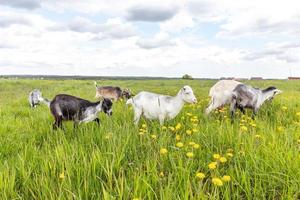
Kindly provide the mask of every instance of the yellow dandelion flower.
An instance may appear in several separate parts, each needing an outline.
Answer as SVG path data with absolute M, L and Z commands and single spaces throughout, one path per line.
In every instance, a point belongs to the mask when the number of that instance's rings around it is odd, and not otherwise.
M 260 137 L 262 136 L 258 134 L 257 133 L 254 137 L 258 139 L 262 138 Z
M 233 154 L 229 152 L 230 153 L 226 153 L 227 156 L 229 157 L 233 157 Z
M 192 131 L 190 130 L 186 130 L 186 134 L 189 135 L 193 134 L 192 133 Z
M 140 128 L 139 131 L 141 132 L 145 132 L 146 130 L 142 128 Z
M 228 152 L 232 153 L 233 151 L 234 150 L 230 148 L 226 150 L 228 151 L 226 152 Z
M 218 160 L 222 163 L 228 162 L 227 161 L 226 157 L 222 157 Z
M 145 128 L 143 129 L 147 128 L 147 125 L 146 124 L 142 124 L 142 128 Z
M 159 173 L 160 178 L 161 177 L 164 177 L 165 176 L 163 171 Z
M 284 127 L 283 126 L 279 126 L 278 128 L 277 126 L 277 131 L 279 132 L 283 132 L 284 131 Z
M 182 127 L 180 123 L 178 123 L 175 127 L 176 130 L 182 129 L 180 128 Z
M 176 147 L 180 148 L 184 146 L 185 145 L 181 142 L 177 142 L 179 143 L 176 143 Z
M 187 116 L 192 116 L 192 114 L 190 113 L 186 113 Z
M 198 149 L 199 149 L 200 145 L 199 144 L 195 144 L 194 143 L 193 148 Z
M 189 159 L 190 158 L 194 157 L 194 154 L 191 152 L 187 152 L 186 155 Z
M 152 133 L 151 138 L 155 140 L 156 138 L 157 140 L 157 135 L 153 134 Z
M 288 108 L 286 106 L 282 106 L 282 110 L 286 111 Z
M 176 129 L 172 126 L 167 127 L 172 131 L 174 131 Z
M 220 154 L 213 154 L 213 158 L 216 159 L 220 159 L 221 155 L 220 157 Z
M 224 175 L 222 178 L 222 179 L 224 182 L 228 182 L 231 181 L 231 177 L 228 175 Z
M 62 179 L 66 178 L 65 177 L 64 172 L 63 172 L 59 174 L 59 178 Z
M 146 133 L 144 132 L 139 132 L 139 135 L 144 135 Z
M 163 155 L 167 154 L 168 152 L 169 151 L 165 148 L 161 148 L 160 150 L 160 154 Z
M 193 132 L 196 133 L 200 130 L 193 128 L 195 129 L 192 129 Z
M 300 112 L 297 112 L 296 115 L 299 116 L 300 116 Z
M 196 178 L 200 179 L 204 179 L 205 178 L 205 174 L 201 172 L 197 172 L 196 174 Z
M 210 170 L 216 169 L 217 165 L 217 162 L 212 162 L 208 165 L 209 169 L 212 169 Z
M 243 132 L 245 132 L 249 129 L 247 127 L 243 125 L 243 126 L 240 127 L 240 130 Z
M 193 142 L 189 142 L 189 145 L 193 146 L 194 145 L 197 143 Z
M 212 183 L 217 186 L 223 186 L 223 181 L 219 178 L 212 178 Z
M 131 200 L 140 200 L 140 198 L 134 198 Z
M 181 136 L 180 135 L 176 135 L 175 139 L 178 141 L 181 140 Z

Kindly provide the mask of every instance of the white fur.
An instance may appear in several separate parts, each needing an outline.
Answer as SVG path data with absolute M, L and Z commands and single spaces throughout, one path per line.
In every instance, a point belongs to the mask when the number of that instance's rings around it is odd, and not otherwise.
M 192 88 L 189 86 L 184 86 L 178 93 L 175 97 L 164 95 L 143 91 L 139 93 L 134 97 L 128 100 L 126 104 L 132 104 L 134 111 L 134 123 L 137 125 L 141 116 L 143 115 L 148 119 L 158 119 L 162 125 L 165 119 L 173 119 L 179 113 L 183 106 L 185 102 L 190 103 L 195 103 L 198 101 L 194 95 Z
M 211 99 L 209 105 L 206 110 L 206 114 L 208 114 L 212 111 L 216 109 L 224 106 L 228 104 L 230 104 L 232 97 L 232 93 L 236 86 L 243 83 L 233 80 L 219 80 L 215 85 L 211 87 L 209 94 L 209 95 Z

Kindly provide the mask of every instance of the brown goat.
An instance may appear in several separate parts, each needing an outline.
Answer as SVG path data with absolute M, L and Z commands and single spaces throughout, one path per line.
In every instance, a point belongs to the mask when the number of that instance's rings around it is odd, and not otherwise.
M 124 97 L 128 99 L 131 97 L 131 93 L 129 89 L 126 89 L 122 91 L 120 87 L 110 86 L 98 86 L 96 82 L 95 83 L 96 89 L 96 93 L 95 97 L 98 98 L 107 98 L 116 101 L 122 97 Z

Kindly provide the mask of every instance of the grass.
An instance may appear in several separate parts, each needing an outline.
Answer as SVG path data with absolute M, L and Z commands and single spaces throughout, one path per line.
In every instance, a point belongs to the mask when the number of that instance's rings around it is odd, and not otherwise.
M 113 107 L 113 116 L 109 118 L 102 113 L 100 114 L 101 126 L 94 123 L 82 124 L 75 131 L 71 123 L 64 123 L 65 131 L 52 131 L 53 119 L 47 107 L 43 105 L 33 110 L 28 106 L 27 97 L 32 88 L 40 88 L 46 98 L 51 98 L 60 93 L 66 93 L 93 100 L 95 93 L 93 81 L 51 80 L 7 80 L 1 79 L 0 87 L 0 199 L 167 199 L 300 199 L 300 193 L 300 100 L 300 81 L 262 81 L 250 82 L 253 86 L 263 87 L 274 85 L 285 92 L 269 103 L 265 103 L 254 122 L 249 118 L 250 112 L 243 116 L 239 112 L 233 125 L 228 118 L 228 110 L 221 110 L 208 117 L 203 114 L 208 101 L 207 94 L 214 81 L 152 80 L 144 80 L 101 81 L 102 84 L 110 84 L 131 88 L 134 93 L 144 90 L 173 95 L 185 84 L 191 85 L 199 101 L 197 105 L 187 105 L 174 120 L 166 122 L 165 127 L 161 127 L 157 121 L 142 120 L 138 129 L 133 124 L 133 114 L 131 108 L 126 106 L 124 101 L 115 103 Z M 212 178 L 220 178 L 228 174 L 232 180 L 219 186 L 212 184 Z M 227 158 L 227 162 L 223 163 L 213 158 L 213 154 L 219 154 Z M 217 161 L 216 169 L 212 170 L 207 167 L 212 161 Z M 196 177 L 197 171 L 205 174 L 204 180 Z M 197 150 L 189 143 L 191 142 L 201 145 Z M 180 129 L 171 131 L 179 122 L 181 125 Z M 183 147 L 176 147 L 176 142 L 183 142 Z M 166 154 L 159 153 L 162 148 L 168 149 Z M 186 155 L 189 151 L 194 155 L 190 158 Z

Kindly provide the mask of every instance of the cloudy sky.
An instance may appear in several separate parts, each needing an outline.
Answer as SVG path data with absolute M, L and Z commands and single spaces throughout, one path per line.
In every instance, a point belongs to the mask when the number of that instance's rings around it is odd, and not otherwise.
M 188 0 L 96 0 L 0 0 L 0 74 L 33 74 L 121 76 L 155 76 L 178 77 L 186 73 L 190 74 L 195 77 L 204 77 L 217 78 L 223 76 L 248 77 L 255 76 L 262 76 L 268 78 L 283 78 L 289 76 L 300 76 L 300 2 L 295 0 Z

